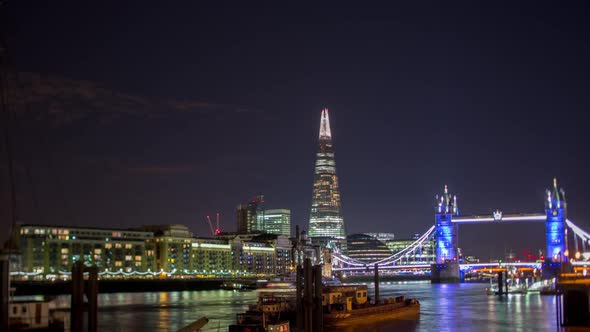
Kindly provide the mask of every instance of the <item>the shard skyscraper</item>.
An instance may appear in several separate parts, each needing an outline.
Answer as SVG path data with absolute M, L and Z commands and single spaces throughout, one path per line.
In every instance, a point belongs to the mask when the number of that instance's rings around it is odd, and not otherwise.
M 336 245 L 341 251 L 346 252 L 346 234 L 343 219 L 341 213 L 341 200 L 338 181 L 335 164 L 334 151 L 332 141 L 328 110 L 322 110 L 319 138 L 319 149 L 315 166 L 315 170 L 309 228 L 309 236 L 314 243 L 319 243 L 325 245 L 332 243 Z

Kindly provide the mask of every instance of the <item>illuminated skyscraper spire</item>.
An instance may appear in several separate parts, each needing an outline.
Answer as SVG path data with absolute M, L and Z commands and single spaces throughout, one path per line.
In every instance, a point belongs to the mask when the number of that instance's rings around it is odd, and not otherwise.
M 333 243 L 343 251 L 346 251 L 346 234 L 343 219 L 341 215 L 341 203 L 338 180 L 336 173 L 334 154 L 328 110 L 322 109 L 319 138 L 319 149 L 315 166 L 314 183 L 309 228 L 309 235 L 314 242 L 324 244 Z
M 322 139 L 331 139 L 331 131 L 329 119 L 328 109 L 323 109 L 322 111 L 321 118 L 320 131 L 319 138 Z

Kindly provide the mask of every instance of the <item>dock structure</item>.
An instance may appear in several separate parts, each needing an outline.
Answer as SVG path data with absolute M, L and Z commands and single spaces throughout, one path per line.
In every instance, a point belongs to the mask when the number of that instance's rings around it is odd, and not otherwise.
M 557 292 L 556 311 L 556 317 L 558 325 L 570 327 L 590 327 L 590 277 L 574 273 L 562 273 L 557 280 L 556 288 Z

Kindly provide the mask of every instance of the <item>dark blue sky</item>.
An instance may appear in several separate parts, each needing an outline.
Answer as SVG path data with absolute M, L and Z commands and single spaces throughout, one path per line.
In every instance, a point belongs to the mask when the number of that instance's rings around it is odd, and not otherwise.
M 488 213 L 496 209 L 508 212 L 542 212 L 544 192 L 555 175 L 568 194 L 570 218 L 589 230 L 590 215 L 585 208 L 590 195 L 588 111 L 590 104 L 590 23 L 584 3 L 526 2 L 484 5 L 471 2 L 370 5 L 336 3 L 328 5 L 278 4 L 258 7 L 247 1 L 237 5 L 195 2 L 124 2 L 89 3 L 9 0 L 2 10 L 1 25 L 10 52 L 13 69 L 24 74 L 19 77 L 18 126 L 13 126 L 16 135 L 20 215 L 23 222 L 128 227 L 151 223 L 180 223 L 189 225 L 196 234 L 206 235 L 205 214 L 222 211 L 224 229 L 235 230 L 235 206 L 262 191 L 269 206 L 292 208 L 293 223 L 307 228 L 320 110 L 329 107 L 347 232 L 392 231 L 401 237 L 426 230 L 433 222 L 434 195 L 446 184 L 457 194 L 463 214 Z M 464 226 L 459 239 L 464 250 L 484 257 L 511 249 L 544 248 L 543 224 L 494 226 Z M 2 215 L 6 219 L 7 190 L 3 188 Z

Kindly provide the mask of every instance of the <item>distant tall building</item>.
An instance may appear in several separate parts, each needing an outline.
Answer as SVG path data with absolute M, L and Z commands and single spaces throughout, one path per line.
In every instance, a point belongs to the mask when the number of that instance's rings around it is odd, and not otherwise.
M 291 222 L 291 213 L 289 209 L 265 209 L 263 195 L 259 195 L 253 200 L 247 204 L 242 204 L 237 207 L 237 215 L 238 233 L 242 234 L 259 233 L 265 233 L 290 236 Z
M 334 152 L 332 141 L 328 110 L 322 109 L 319 139 L 319 148 L 315 168 L 312 203 L 309 226 L 309 235 L 315 243 L 326 244 L 333 241 L 342 251 L 346 251 L 346 234 L 343 219 L 341 213 L 341 199 L 335 165 Z
M 250 202 L 246 204 L 240 204 L 237 208 L 237 229 L 238 233 L 245 234 L 251 233 L 256 231 L 260 231 L 261 226 L 259 224 L 259 216 L 263 216 L 264 206 L 264 195 L 258 195 L 255 199 Z
M 290 237 L 291 233 L 291 211 L 288 209 L 269 209 L 264 211 L 263 215 L 259 217 L 259 225 L 263 226 L 259 229 L 266 233 L 272 234 L 283 235 Z

